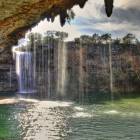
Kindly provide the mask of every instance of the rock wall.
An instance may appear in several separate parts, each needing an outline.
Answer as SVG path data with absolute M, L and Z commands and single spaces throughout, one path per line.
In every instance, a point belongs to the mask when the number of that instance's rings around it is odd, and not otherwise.
M 79 91 L 80 95 L 83 91 L 84 96 L 91 94 L 92 95 L 98 93 L 109 93 L 110 91 L 110 78 L 109 57 L 109 46 L 105 44 L 88 44 L 78 45 L 78 46 L 73 42 L 69 42 L 68 45 L 68 63 L 67 61 L 68 66 L 67 71 L 68 69 L 68 87 L 67 87 L 70 97 L 75 96 L 76 96 Z M 113 92 L 116 93 L 120 93 L 125 94 L 137 92 L 137 94 L 140 90 L 139 86 L 140 84 L 140 58 L 139 54 L 140 52 L 139 45 L 135 45 L 129 44 L 131 45 L 121 44 L 112 44 L 112 60 L 113 82 Z
M 9 93 L 13 94 L 16 90 L 17 92 L 18 86 L 17 80 L 16 76 L 15 69 L 14 65 L 8 64 L 1 64 L 0 67 L 0 94 L 4 93 L 9 94 Z

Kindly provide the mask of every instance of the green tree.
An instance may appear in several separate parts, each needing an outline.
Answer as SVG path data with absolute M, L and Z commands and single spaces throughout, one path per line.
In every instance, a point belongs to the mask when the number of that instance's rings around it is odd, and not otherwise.
M 94 44 L 100 43 L 99 42 L 100 40 L 100 36 L 99 35 L 95 33 L 95 34 L 92 35 L 92 40 Z
M 55 34 L 55 36 L 62 40 L 63 40 L 68 37 L 68 33 L 64 32 L 60 32 L 58 30 Z
M 36 45 L 37 46 L 41 44 L 42 39 L 42 35 L 39 33 L 31 33 L 27 36 L 30 42 L 29 45 L 30 47 L 34 47 Z
M 107 33 L 105 34 L 103 34 L 100 39 L 101 41 L 101 43 L 105 43 L 106 45 L 110 40 L 111 42 L 111 34 Z
M 123 37 L 123 43 L 126 44 L 137 44 L 138 42 L 138 40 L 135 35 L 134 35 L 130 33 L 127 34 L 127 35 Z

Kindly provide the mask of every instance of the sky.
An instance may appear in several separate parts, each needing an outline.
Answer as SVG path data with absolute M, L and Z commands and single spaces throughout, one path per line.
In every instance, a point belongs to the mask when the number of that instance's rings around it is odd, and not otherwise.
M 76 16 L 75 17 L 73 21 L 72 19 L 71 24 L 67 23 L 62 28 L 59 21 L 59 17 L 56 17 L 54 22 L 52 23 L 47 21 L 46 19 L 42 21 L 36 26 L 32 28 L 32 32 L 38 32 L 43 34 L 45 32 L 49 30 L 54 30 L 68 32 L 69 34 L 68 40 L 72 40 L 76 37 L 80 37 L 78 36 L 85 34 L 91 35 L 95 33 L 102 34 L 107 33 L 111 33 L 113 37 L 121 37 L 128 33 L 132 33 L 135 34 L 138 39 L 140 39 L 140 31 L 139 27 L 140 23 L 140 0 L 114 0 L 114 10 L 112 16 L 109 18 L 106 16 L 104 8 L 104 0 L 88 0 L 88 1 L 83 9 L 79 8 L 79 6 L 74 6 L 72 10 L 73 10 Z

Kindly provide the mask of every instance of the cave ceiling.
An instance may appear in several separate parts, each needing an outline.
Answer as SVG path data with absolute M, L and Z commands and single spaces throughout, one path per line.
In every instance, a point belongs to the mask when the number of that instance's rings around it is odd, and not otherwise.
M 60 22 L 62 26 L 64 25 L 67 17 L 68 17 L 67 10 L 69 10 L 75 5 L 79 5 L 82 9 L 87 1 L 88 0 L 0 0 L 0 53 L 5 49 L 1 49 L 11 46 L 17 43 L 17 40 L 25 35 L 26 31 L 37 24 L 41 19 L 47 18 L 48 20 L 53 22 L 54 18 L 58 15 L 60 15 Z M 113 5 L 113 0 L 104 0 L 105 4 L 105 10 L 108 17 L 110 17 L 112 13 Z

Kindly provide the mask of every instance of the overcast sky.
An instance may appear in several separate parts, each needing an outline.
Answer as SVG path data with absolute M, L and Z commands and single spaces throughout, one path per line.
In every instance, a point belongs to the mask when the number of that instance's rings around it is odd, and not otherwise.
M 68 23 L 63 27 L 60 26 L 59 17 L 55 19 L 54 23 L 48 22 L 45 20 L 41 21 L 37 26 L 32 29 L 33 32 L 38 32 L 43 33 L 47 31 L 48 30 L 53 30 L 64 31 L 69 33 L 69 39 L 67 40 L 71 40 L 83 34 L 91 34 L 96 33 L 100 34 L 107 33 L 111 33 L 113 37 L 120 37 L 125 35 L 125 34 L 130 32 L 134 34 L 140 39 L 140 0 L 114 0 L 114 10 L 113 15 L 109 18 L 108 19 L 104 11 L 104 0 L 88 0 L 88 1 L 83 9 L 80 9 L 79 6 L 75 6 L 73 9 L 76 15 L 75 19 L 73 21 L 72 20 L 70 26 Z

